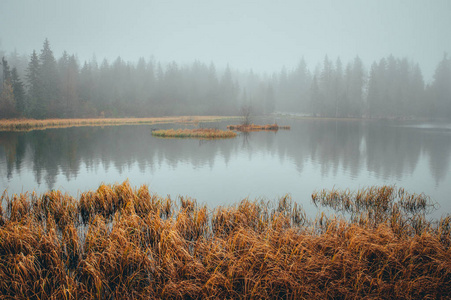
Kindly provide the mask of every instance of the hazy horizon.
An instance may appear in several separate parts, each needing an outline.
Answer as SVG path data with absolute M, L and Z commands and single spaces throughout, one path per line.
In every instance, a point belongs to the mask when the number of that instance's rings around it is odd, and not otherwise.
M 203 0 L 193 1 L 152 1 L 138 0 L 128 4 L 124 1 L 70 1 L 46 0 L 41 1 L 23 0 L 2 0 L 0 14 L 0 49 L 10 53 L 16 49 L 18 53 L 29 55 L 34 49 L 39 51 L 45 38 L 49 40 L 56 57 L 60 56 L 64 50 L 77 55 L 81 62 L 89 60 L 95 55 L 99 61 L 106 57 L 110 62 L 120 56 L 123 60 L 136 62 L 139 57 L 153 57 L 164 62 L 188 63 L 198 60 L 206 63 L 213 62 L 220 68 L 228 64 L 235 69 L 270 73 L 279 71 L 282 67 L 293 68 L 304 57 L 310 70 L 314 70 L 317 64 L 322 62 L 325 55 L 334 60 L 339 56 L 345 64 L 358 55 L 369 69 L 372 62 L 392 54 L 396 57 L 405 57 L 420 64 L 426 82 L 430 81 L 437 65 L 445 52 L 451 53 L 451 1 L 305 1 L 283 1 L 276 4 L 272 1 L 230 1 L 224 2 Z

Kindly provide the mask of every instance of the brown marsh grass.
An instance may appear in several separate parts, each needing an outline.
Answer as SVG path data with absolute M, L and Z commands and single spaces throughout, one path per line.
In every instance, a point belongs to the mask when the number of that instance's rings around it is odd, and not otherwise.
M 228 138 L 232 138 L 237 136 L 236 132 L 231 131 L 227 131 L 210 128 L 202 128 L 188 129 L 178 129 L 156 130 L 152 131 L 152 135 L 154 136 L 166 138 L 196 138 L 207 139 Z
M 228 130 L 232 130 L 245 132 L 258 131 L 269 131 L 288 130 L 292 128 L 289 126 L 279 126 L 279 125 L 275 123 L 275 124 L 260 125 L 250 124 L 230 125 L 227 126 Z
M 376 187 L 353 193 L 346 191 L 323 191 L 313 196 L 317 205 L 343 201 L 338 207 L 356 207 L 356 215 L 346 219 L 321 213 L 314 219 L 308 218 L 300 205 L 287 196 L 274 203 L 244 199 L 240 203 L 211 210 L 192 199 L 181 197 L 176 201 L 153 194 L 144 186 L 135 189 L 127 182 L 120 184 L 100 186 L 97 190 L 82 194 L 78 200 L 55 190 L 38 197 L 35 193 L 9 196 L 3 193 L 0 215 L 0 298 L 8 299 L 255 299 L 447 299 L 451 293 L 451 279 L 450 216 L 437 221 L 423 219 L 424 225 L 418 227 L 418 216 L 423 217 L 423 212 L 410 207 L 423 205 L 418 197 L 391 187 Z
M 232 117 L 208 116 L 178 116 L 176 117 L 165 117 L 143 118 L 113 118 L 69 119 L 45 119 L 41 120 L 29 119 L 0 119 L 0 131 L 25 131 L 42 129 L 70 127 L 89 126 L 101 126 L 124 125 L 147 124 L 179 123 L 196 125 L 202 122 L 211 122 L 220 120 L 234 118 Z

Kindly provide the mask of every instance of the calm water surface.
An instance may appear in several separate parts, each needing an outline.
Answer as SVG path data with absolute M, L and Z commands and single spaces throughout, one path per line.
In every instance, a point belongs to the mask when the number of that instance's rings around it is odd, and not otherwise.
M 451 124 L 445 124 L 363 121 L 290 120 L 278 120 L 278 124 L 291 125 L 291 131 L 243 133 L 234 139 L 208 141 L 191 139 L 163 139 L 152 137 L 150 128 L 173 128 L 181 125 L 169 125 L 98 127 L 84 127 L 35 131 L 25 133 L 9 132 L 0 132 L 0 191 L 7 189 L 8 194 L 34 190 L 41 194 L 50 189 L 58 189 L 77 197 L 83 191 L 96 189 L 101 183 L 120 183 L 127 179 L 136 187 L 146 183 L 152 192 L 163 196 L 170 195 L 174 198 L 180 195 L 194 198 L 210 207 L 235 203 L 246 197 L 273 200 L 288 193 L 308 211 L 314 211 L 309 197 L 313 191 L 332 187 L 356 189 L 372 185 L 393 184 L 416 193 L 426 193 L 440 204 L 436 216 L 451 212 L 451 172 L 450 168 L 451 148 Z M 212 123 L 201 126 L 225 128 L 228 123 Z

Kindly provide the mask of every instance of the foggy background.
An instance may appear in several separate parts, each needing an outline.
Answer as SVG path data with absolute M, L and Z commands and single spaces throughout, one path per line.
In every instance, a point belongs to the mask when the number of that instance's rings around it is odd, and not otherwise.
M 186 1 L 160 1 L 138 0 L 131 1 L 103 0 L 90 1 L 86 0 L 0 0 L 0 49 L 7 53 L 16 50 L 21 54 L 30 55 L 35 48 L 38 52 L 45 38 L 49 39 L 56 57 L 60 57 L 64 49 L 77 55 L 80 62 L 91 60 L 94 54 L 99 61 L 106 57 L 110 62 L 120 56 L 123 60 L 136 62 L 139 57 L 153 57 L 163 62 L 192 63 L 195 59 L 205 63 L 214 62 L 217 67 L 224 69 L 228 63 L 231 68 L 243 70 L 252 69 L 258 73 L 279 71 L 283 66 L 294 67 L 303 56 L 310 70 L 314 70 L 317 64 L 323 61 L 326 54 L 333 59 L 339 57 L 345 62 L 351 61 L 358 54 L 367 68 L 375 61 L 392 54 L 396 57 L 406 57 L 419 63 L 426 83 L 431 81 L 434 71 L 444 52 L 451 52 L 451 1 L 446 0 L 394 1 L 389 0 L 367 1 L 245 1 L 239 0 L 217 1 L 208 0 Z

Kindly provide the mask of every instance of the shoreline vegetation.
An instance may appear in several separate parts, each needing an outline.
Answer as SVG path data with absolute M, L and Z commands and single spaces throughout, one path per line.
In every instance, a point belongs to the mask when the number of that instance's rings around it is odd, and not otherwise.
M 251 124 L 229 125 L 228 124 L 227 129 L 232 130 L 244 132 L 259 131 L 272 131 L 285 130 L 289 130 L 292 128 L 289 126 L 279 126 L 278 124 L 274 123 L 275 124 L 259 125 Z
M 103 118 L 49 119 L 28 119 L 24 118 L 16 119 L 0 119 L 0 131 L 21 131 L 42 130 L 56 128 L 78 127 L 89 126 L 103 126 L 160 124 L 177 123 L 193 125 L 197 125 L 202 122 L 212 122 L 226 120 L 238 120 L 242 118 L 241 116 L 168 116 L 162 117 L 137 118 L 133 117 L 127 118 Z M 291 119 L 320 120 L 353 121 L 382 121 L 388 119 L 380 118 L 342 118 L 307 116 L 302 116 L 286 114 L 275 114 L 274 116 L 282 118 Z M 234 129 L 243 126 L 256 126 L 251 129 L 246 131 L 290 129 L 290 126 L 278 126 L 277 124 L 259 125 L 247 125 L 240 124 L 236 125 L 228 125 L 229 130 L 245 131 L 247 130 Z M 428 119 L 395 119 L 399 121 L 431 121 Z M 279 129 L 259 129 L 262 128 L 271 128 L 277 126 Z
M 87 126 L 104 126 L 127 125 L 150 124 L 160 124 L 175 123 L 192 124 L 196 125 L 201 122 L 211 122 L 229 119 L 235 119 L 238 117 L 230 116 L 175 116 L 173 117 L 162 117 L 140 118 L 102 118 L 58 119 L 44 119 L 40 120 L 30 119 L 0 119 L 0 131 L 26 131 L 55 128 L 61 128 Z
M 77 199 L 58 191 L 51 191 L 39 196 L 33 193 L 8 196 L 5 192 L 1 198 L 0 218 L 0 294 L 6 298 L 43 299 L 160 299 L 254 299 L 434 299 L 447 298 L 451 293 L 451 219 L 449 215 L 438 220 L 428 220 L 426 215 L 434 205 L 427 196 L 408 193 L 392 186 L 373 187 L 357 191 L 325 190 L 312 193 L 312 200 L 315 205 L 332 208 L 345 213 L 347 218 L 318 212 L 317 217 L 308 217 L 300 204 L 285 196 L 274 202 L 244 200 L 228 206 L 210 209 L 190 198 L 180 197 L 176 200 L 151 193 L 146 185 L 135 189 L 127 181 L 121 184 L 109 185 L 102 184 L 96 191 L 86 191 Z
M 219 130 L 214 128 L 202 128 L 188 129 L 176 129 L 160 130 L 156 130 L 152 131 L 152 135 L 157 137 L 166 138 L 193 138 L 210 139 L 229 138 L 233 138 L 237 136 L 236 132 L 230 131 Z

